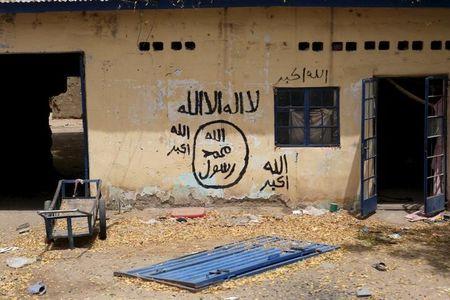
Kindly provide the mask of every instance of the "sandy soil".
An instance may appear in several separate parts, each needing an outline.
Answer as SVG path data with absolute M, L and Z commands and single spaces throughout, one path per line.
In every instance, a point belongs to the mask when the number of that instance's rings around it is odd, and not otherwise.
M 52 139 L 53 143 L 52 148 L 53 162 L 56 169 L 64 178 L 84 178 L 84 144 L 83 125 L 81 119 L 51 119 L 50 124 L 52 132 Z
M 77 241 L 77 249 L 68 250 L 63 242 L 46 249 L 44 242 L 44 226 L 34 212 L 0 212 L 0 247 L 17 246 L 19 250 L 9 253 L 0 254 L 0 298 L 26 298 L 26 286 L 40 280 L 48 285 L 48 293 L 41 298 L 75 299 L 86 298 L 104 299 L 108 298 L 127 299 L 223 299 L 234 296 L 240 299 L 340 299 L 355 298 L 355 291 L 361 287 L 369 287 L 374 299 L 450 299 L 450 223 L 433 224 L 419 223 L 401 225 L 388 223 L 377 217 L 359 220 L 345 212 L 316 217 L 308 216 L 295 216 L 281 207 L 223 207 L 208 211 L 206 218 L 180 223 L 170 219 L 164 219 L 153 225 L 142 223 L 152 218 L 167 216 L 168 211 L 163 209 L 150 209 L 119 214 L 109 211 L 108 238 L 105 242 L 96 239 Z M 186 254 L 262 234 L 276 235 L 303 240 L 322 242 L 341 246 L 340 250 L 313 258 L 255 276 L 229 281 L 196 294 L 159 284 L 124 278 L 114 277 L 112 272 L 148 265 Z M 6 266 L 5 259 L 14 256 L 37 257 L 37 262 L 19 269 L 12 269 Z M 236 218 L 247 213 L 259 216 L 260 222 L 241 226 L 236 224 Z M 30 222 L 32 229 L 29 234 L 19 235 L 14 228 L 22 222 Z M 371 265 L 380 261 L 387 263 L 388 271 L 382 272 L 375 270 Z M 397 240 L 389 239 L 388 234 L 400 232 L 401 238 Z

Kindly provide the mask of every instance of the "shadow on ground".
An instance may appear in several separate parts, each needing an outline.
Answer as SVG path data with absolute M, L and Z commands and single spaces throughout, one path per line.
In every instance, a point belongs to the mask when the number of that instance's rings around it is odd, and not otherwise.
M 420 260 L 441 273 L 450 274 L 450 261 L 449 257 L 450 249 L 450 222 L 443 223 L 427 224 L 425 223 L 416 228 L 399 228 L 398 226 L 380 225 L 369 227 L 362 226 L 357 238 L 362 242 L 356 245 L 350 244 L 345 244 L 341 246 L 351 252 L 372 252 L 382 248 L 384 252 L 393 257 L 409 260 Z M 396 239 L 389 236 L 395 233 L 400 234 L 400 238 Z
M 69 179 L 84 178 L 84 139 L 83 132 L 57 132 L 52 134 L 53 146 L 52 145 L 53 166 L 53 170 L 40 173 L 39 170 L 33 170 L 33 176 L 30 176 L 30 170 L 25 170 L 22 177 L 9 180 L 14 183 L 14 187 L 9 186 L 6 191 L 0 190 L 0 210 L 38 210 L 44 208 L 44 202 L 52 199 L 59 179 Z M 9 182 L 3 184 L 9 184 Z

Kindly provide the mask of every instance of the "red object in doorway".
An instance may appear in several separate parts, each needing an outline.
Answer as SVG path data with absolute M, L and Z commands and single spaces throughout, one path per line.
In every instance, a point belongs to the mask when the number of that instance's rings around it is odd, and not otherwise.
M 184 207 L 182 208 L 176 208 L 172 209 L 171 214 L 172 217 L 177 218 L 200 218 L 205 216 L 206 214 L 205 208 L 199 207 Z

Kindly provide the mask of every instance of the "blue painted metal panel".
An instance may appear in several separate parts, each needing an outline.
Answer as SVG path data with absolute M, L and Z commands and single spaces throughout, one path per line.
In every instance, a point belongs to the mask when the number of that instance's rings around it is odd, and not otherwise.
M 116 276 L 131 276 L 173 285 L 193 291 L 198 291 L 210 285 L 219 283 L 229 279 L 253 275 L 259 273 L 333 250 L 339 248 L 334 246 L 285 239 L 273 236 L 262 236 L 256 238 L 222 246 L 206 251 L 196 253 L 146 267 L 115 273 Z
M 445 201 L 446 203 L 445 195 L 440 195 L 432 197 L 427 197 L 425 201 L 425 214 L 428 216 L 432 216 L 444 210 L 445 210 Z
M 22 2 L 4 2 L 0 1 L 0 13 L 38 12 L 55 11 L 84 11 L 107 10 L 129 10 L 152 9 L 172 9 L 201 8 L 247 7 L 268 7 L 272 6 L 285 7 L 408 7 L 450 7 L 450 1 L 446 0 L 423 0 L 419 1 L 403 0 L 244 0 L 240 1 L 232 0 L 214 0 L 210 1 L 196 0 L 190 0 L 178 1 L 170 0 L 148 1 L 138 1 L 111 0 L 107 1 L 70 1 Z
M 373 196 L 373 197 L 366 199 L 364 199 L 364 200 L 361 207 L 361 215 L 362 217 L 366 217 L 375 212 L 377 208 L 377 196 Z
M 377 208 L 377 200 L 378 196 L 377 191 L 377 112 L 377 79 L 373 78 L 362 80 L 362 95 L 361 126 L 361 164 L 360 168 L 361 172 L 360 177 L 361 186 L 360 191 L 360 202 L 361 216 L 366 217 L 375 212 Z
M 445 211 L 447 179 L 447 112 L 448 78 L 445 74 L 444 76 L 430 76 L 425 79 L 425 98 L 424 121 L 424 177 L 423 181 L 424 187 L 424 211 L 427 216 L 432 216 L 444 210 Z M 432 165 L 439 165 L 443 166 L 434 170 Z M 439 110 L 438 106 L 443 106 Z M 439 142 L 440 146 L 436 146 Z

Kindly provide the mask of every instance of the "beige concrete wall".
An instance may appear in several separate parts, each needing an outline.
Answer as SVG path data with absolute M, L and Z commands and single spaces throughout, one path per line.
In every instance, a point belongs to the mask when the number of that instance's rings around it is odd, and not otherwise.
M 84 51 L 86 55 L 86 85 L 91 177 L 101 177 L 112 196 L 125 191 L 121 197 L 181 203 L 188 201 L 209 202 L 216 198 L 236 199 L 281 197 L 290 205 L 314 201 L 338 201 L 352 203 L 357 197 L 359 188 L 361 79 L 377 75 L 407 75 L 448 74 L 450 67 L 450 51 L 430 51 L 430 40 L 449 40 L 450 10 L 432 9 L 348 9 L 240 8 L 227 9 L 140 11 L 101 13 L 81 13 L 21 14 L 14 16 L 0 16 L 0 52 L 41 52 Z M 274 146 L 274 99 L 273 90 L 275 86 L 297 87 L 340 86 L 341 146 L 336 148 L 278 148 Z M 247 151 L 243 135 L 248 143 L 248 165 L 239 180 L 237 171 L 227 178 L 220 171 L 210 179 L 202 181 L 203 185 L 230 185 L 225 188 L 204 188 L 195 180 L 192 167 L 194 136 L 199 128 L 196 155 L 197 170 L 205 167 L 207 162 L 197 153 L 215 143 L 205 140 L 206 132 L 216 132 L 217 124 L 201 127 L 205 123 L 224 119 L 232 123 L 224 126 L 232 152 L 216 162 L 236 164 L 236 170 L 243 171 Z M 226 113 L 197 116 L 186 115 L 178 111 L 189 92 L 206 91 L 211 98 L 215 91 L 222 91 L 224 104 L 234 102 L 234 92 L 243 92 L 245 109 L 249 111 L 248 90 L 254 102 L 258 91 L 261 97 L 256 112 L 231 115 Z M 260 190 L 266 181 L 276 178 L 263 168 L 268 161 L 272 161 L 285 154 L 287 159 L 289 187 Z M 281 76 L 288 76 L 294 70 L 328 71 L 328 78 L 297 80 L 286 83 L 276 83 Z M 330 41 L 358 41 L 358 52 L 330 52 Z M 361 48 L 365 40 L 391 40 L 391 51 L 366 51 Z M 396 51 L 397 40 L 424 40 L 424 51 Z M 324 41 L 324 52 L 298 52 L 298 41 Z M 139 52 L 137 43 L 144 40 L 165 42 L 165 51 Z M 174 51 L 170 49 L 170 41 L 195 41 L 196 51 Z M 189 138 L 170 132 L 179 124 L 189 126 Z M 190 154 L 169 153 L 173 146 L 190 145 Z

